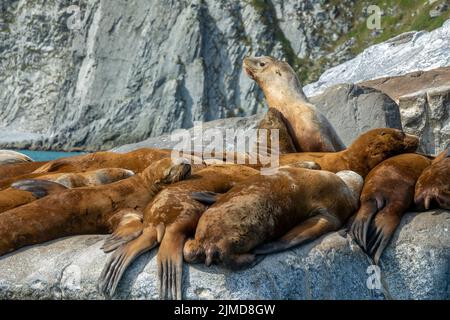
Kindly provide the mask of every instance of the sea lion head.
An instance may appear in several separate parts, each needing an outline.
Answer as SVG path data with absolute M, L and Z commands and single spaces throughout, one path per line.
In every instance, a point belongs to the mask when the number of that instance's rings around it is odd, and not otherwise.
M 243 69 L 249 77 L 257 82 L 263 91 L 269 103 L 272 101 L 276 103 L 281 100 L 285 100 L 291 97 L 295 99 L 306 99 L 299 80 L 295 72 L 288 63 L 269 56 L 262 56 L 260 57 L 246 57 L 243 62 Z
M 353 144 L 349 148 L 349 149 L 366 157 L 368 166 L 371 169 L 384 160 L 395 155 L 413 152 L 417 149 L 419 142 L 418 137 L 406 133 L 399 129 L 387 128 L 377 128 L 369 131 L 359 136 Z
M 153 163 L 143 171 L 143 176 L 150 180 L 156 180 L 163 184 L 169 184 L 183 180 L 189 177 L 191 173 L 191 166 L 188 160 L 181 158 L 167 158 L 160 160 Z

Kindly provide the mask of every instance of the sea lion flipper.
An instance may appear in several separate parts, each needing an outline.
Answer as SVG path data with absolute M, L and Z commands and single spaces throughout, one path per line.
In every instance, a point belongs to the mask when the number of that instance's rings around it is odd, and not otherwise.
M 142 234 L 143 228 L 143 222 L 142 224 L 143 215 L 140 211 L 133 209 L 125 209 L 118 211 L 115 215 L 111 217 L 109 223 L 113 225 L 116 224 L 113 227 L 114 232 L 110 236 L 106 238 L 102 247 L 101 248 L 105 253 L 110 252 L 116 249 L 122 245 L 136 238 Z
M 122 276 L 129 265 L 138 257 L 143 253 L 150 250 L 157 245 L 155 228 L 151 227 L 147 227 L 138 238 L 135 239 L 116 249 L 108 259 L 100 276 L 97 287 L 99 291 L 106 296 L 112 297 Z
M 350 233 L 351 237 L 355 240 L 358 245 L 366 251 L 367 245 L 367 235 L 370 223 L 375 215 L 378 211 L 378 205 L 376 204 L 380 201 L 373 199 L 367 201 L 363 201 L 360 208 L 353 221 L 350 228 Z
M 191 197 L 195 200 L 201 203 L 206 205 L 210 205 L 214 204 L 217 200 L 217 197 L 221 195 L 221 194 L 213 192 L 207 191 L 203 191 L 205 192 L 193 192 L 191 193 Z
M 52 193 L 60 192 L 68 188 L 63 185 L 52 181 L 33 179 L 26 179 L 20 180 L 15 182 L 11 184 L 11 187 L 18 190 L 27 191 L 33 194 L 33 196 L 39 199 L 48 195 Z
M 328 232 L 335 231 L 340 226 L 334 218 L 332 219 L 330 215 L 324 214 L 319 214 L 308 219 L 299 224 L 278 240 L 264 244 L 256 248 L 253 252 L 255 254 L 267 254 L 279 252 L 315 239 Z
M 160 299 L 173 299 L 182 300 L 182 279 L 183 257 L 183 247 L 186 239 L 184 233 L 167 231 L 159 247 L 157 260 L 158 268 L 159 290 Z

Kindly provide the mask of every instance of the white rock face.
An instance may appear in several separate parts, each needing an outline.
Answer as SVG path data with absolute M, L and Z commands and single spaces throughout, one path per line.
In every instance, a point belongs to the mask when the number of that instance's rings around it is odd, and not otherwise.
M 309 244 L 277 254 L 268 256 L 253 268 L 237 272 L 228 271 L 220 267 L 207 268 L 202 265 L 184 265 L 184 298 L 189 299 L 381 299 L 385 298 L 402 299 L 450 299 L 450 280 L 448 273 L 450 266 L 450 212 L 442 211 L 406 214 L 382 258 L 381 269 L 381 286 L 377 287 L 376 269 L 370 267 L 371 263 L 358 247 L 347 238 L 332 232 Z M 66 238 L 26 248 L 0 258 L 0 299 L 104 299 L 96 290 L 96 283 L 107 257 L 100 249 L 105 236 L 90 235 Z M 119 284 L 115 299 L 158 299 L 158 291 L 156 259 L 154 250 L 137 259 Z
M 331 86 L 342 83 L 356 83 L 368 80 L 384 77 L 401 75 L 418 70 L 429 70 L 450 65 L 450 20 L 447 20 L 442 27 L 430 32 L 423 31 L 417 32 L 409 32 L 396 37 L 380 44 L 369 47 L 355 58 L 324 72 L 317 82 L 308 85 L 304 87 L 305 93 L 309 96 L 317 94 Z

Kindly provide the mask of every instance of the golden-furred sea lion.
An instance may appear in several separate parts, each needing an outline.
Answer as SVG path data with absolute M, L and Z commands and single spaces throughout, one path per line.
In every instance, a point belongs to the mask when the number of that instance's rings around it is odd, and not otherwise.
M 29 174 L 31 174 L 33 171 L 42 166 L 48 162 L 24 162 L 22 163 L 18 163 L 1 165 L 0 168 L 0 181 L 18 176 Z
M 103 185 L 115 182 L 135 175 L 131 170 L 116 168 L 108 168 L 78 173 L 57 173 L 44 175 L 35 179 L 30 179 L 20 180 L 13 183 L 10 188 L 0 191 L 0 213 L 34 201 L 48 195 L 67 189 L 91 186 Z
M 229 191 L 220 197 L 200 218 L 195 234 L 195 238 L 186 242 L 183 252 L 185 261 L 193 263 L 205 262 L 208 267 L 211 263 L 223 263 L 227 268 L 238 269 L 252 265 L 256 260 L 256 255 L 276 252 L 290 248 L 315 239 L 326 233 L 339 229 L 349 216 L 357 210 L 363 181 L 361 176 L 351 171 L 342 171 L 336 174 L 321 170 L 313 170 L 286 166 L 279 168 L 278 172 L 272 175 L 255 175 L 236 185 Z
M 99 279 L 99 290 L 109 296 L 113 296 L 120 279 L 128 266 L 141 254 L 160 244 L 158 255 L 158 271 L 160 282 L 160 298 L 181 298 L 182 261 L 183 263 L 182 251 L 185 239 L 194 234 L 197 223 L 202 213 L 206 210 L 207 206 L 195 200 L 191 196 L 192 191 L 205 191 L 217 193 L 225 193 L 237 183 L 259 173 L 259 171 L 243 165 L 211 165 L 192 174 L 190 178 L 169 186 L 163 190 L 149 203 L 144 212 L 143 222 L 139 224 L 139 219 L 129 220 L 130 224 L 124 224 L 115 231 L 105 242 L 103 248 L 106 252 L 115 251 L 109 258 Z M 170 278 L 170 283 L 166 280 Z
M 418 154 L 408 153 L 392 157 L 384 161 L 377 166 L 367 175 L 360 199 L 361 205 L 352 223 L 350 230 L 350 234 L 366 253 L 370 255 L 377 264 L 385 248 L 400 222 L 403 215 L 406 211 L 413 204 L 414 196 L 414 187 L 417 180 L 425 168 L 427 168 L 431 163 L 430 159 Z
M 269 107 L 277 109 L 281 113 L 284 118 L 296 148 L 298 152 L 330 152 L 343 150 L 345 146 L 339 137 L 331 124 L 321 112 L 312 104 L 308 100 L 303 91 L 298 78 L 294 71 L 287 63 L 268 56 L 249 58 L 244 58 L 243 67 L 245 71 L 252 79 L 256 81 L 263 91 Z
M 302 161 L 312 161 L 318 163 L 323 170 L 334 172 L 345 170 L 349 170 L 354 171 L 364 177 L 377 165 L 390 157 L 403 153 L 414 152 L 417 148 L 419 142 L 418 138 L 412 135 L 406 134 L 400 130 L 388 128 L 382 128 L 378 129 L 373 129 L 361 135 L 345 150 L 339 152 L 323 153 L 297 153 L 280 155 L 280 165 L 286 165 Z
M 0 150 L 0 165 L 12 164 L 16 163 L 33 162 L 33 160 L 25 154 L 10 150 Z
M 43 242 L 70 235 L 107 233 L 112 231 L 110 219 L 114 217 L 114 213 L 121 213 L 125 208 L 143 210 L 150 200 L 164 187 L 169 184 L 183 179 L 190 175 L 191 165 L 185 162 L 177 161 L 172 162 L 171 157 L 151 163 L 144 171 L 129 178 L 107 185 L 70 189 L 51 195 L 14 209 L 3 212 L 0 216 L 0 255 L 17 249 L 24 246 Z
M 433 207 L 439 207 L 443 209 L 450 209 L 450 146 L 449 146 L 433 160 L 431 166 L 423 171 L 417 182 L 415 189 L 415 202 L 418 208 L 427 210 Z

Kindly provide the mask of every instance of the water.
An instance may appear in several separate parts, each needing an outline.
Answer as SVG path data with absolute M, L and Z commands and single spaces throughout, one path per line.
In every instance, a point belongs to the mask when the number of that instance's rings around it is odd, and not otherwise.
M 30 157 L 35 161 L 47 161 L 61 158 L 65 157 L 69 157 L 79 155 L 84 153 L 82 152 L 67 152 L 45 151 L 38 151 L 22 150 L 18 150 L 18 152 L 20 152 Z

